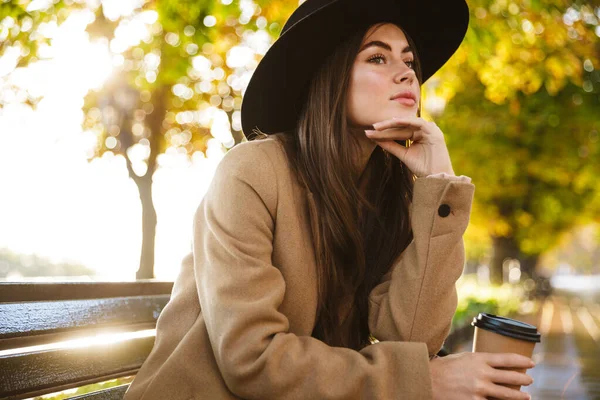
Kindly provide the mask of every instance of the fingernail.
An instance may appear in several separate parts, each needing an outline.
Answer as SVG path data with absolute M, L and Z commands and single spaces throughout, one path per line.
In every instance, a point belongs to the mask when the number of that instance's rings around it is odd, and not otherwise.
M 372 125 L 371 125 L 373 129 L 377 129 L 377 125 L 378 127 L 379 125 L 380 124 L 376 123 Z

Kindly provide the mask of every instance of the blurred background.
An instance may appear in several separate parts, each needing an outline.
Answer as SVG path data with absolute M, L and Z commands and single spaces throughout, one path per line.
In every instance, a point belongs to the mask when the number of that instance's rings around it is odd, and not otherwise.
M 0 6 L 0 272 L 2 280 L 61 279 L 130 280 L 137 278 L 175 279 L 181 259 L 190 249 L 191 219 L 224 152 L 244 140 L 240 122 L 240 103 L 252 71 L 280 31 L 287 17 L 298 5 L 297 1 L 252 1 L 36 0 L 3 2 Z M 564 1 L 471 1 L 471 26 L 459 51 L 423 88 L 425 118 L 434 119 L 445 132 L 456 172 L 472 177 L 478 189 L 466 243 L 468 262 L 465 271 L 496 284 L 543 276 L 600 274 L 600 182 L 599 141 L 600 119 L 600 8 L 595 4 Z
M 129 281 L 137 279 L 175 280 L 183 257 L 191 248 L 191 219 L 223 154 L 244 139 L 240 119 L 241 98 L 254 68 L 278 35 L 287 18 L 299 4 L 297 0 L 4 0 L 0 5 L 0 281 Z M 529 318 L 545 335 L 555 331 L 563 335 L 555 353 L 576 369 L 559 384 L 565 398 L 600 398 L 600 377 L 586 372 L 600 369 L 600 130 L 600 3 L 596 1 L 537 0 L 468 0 L 472 17 L 466 38 L 452 59 L 423 86 L 423 117 L 435 121 L 444 132 L 456 173 L 472 177 L 476 190 L 472 216 L 465 238 L 467 262 L 459 284 L 459 304 L 452 328 L 458 330 L 481 311 Z

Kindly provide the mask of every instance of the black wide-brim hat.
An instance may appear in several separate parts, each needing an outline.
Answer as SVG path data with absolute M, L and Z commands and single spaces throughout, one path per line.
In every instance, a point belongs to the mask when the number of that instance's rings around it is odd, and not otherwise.
M 268 134 L 295 129 L 310 81 L 315 72 L 338 45 L 359 29 L 365 29 L 375 23 L 388 22 L 398 24 L 413 40 L 421 63 L 422 75 L 422 84 L 444 65 L 460 46 L 468 28 L 469 10 L 465 0 L 306 0 L 292 14 L 285 24 L 279 37 L 269 49 L 254 71 L 244 94 L 241 109 L 242 128 L 246 137 L 251 137 L 253 128 L 257 128 Z

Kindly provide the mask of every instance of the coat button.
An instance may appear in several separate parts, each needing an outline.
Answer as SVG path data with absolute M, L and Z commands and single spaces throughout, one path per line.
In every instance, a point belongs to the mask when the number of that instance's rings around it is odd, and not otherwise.
M 450 213 L 451 209 L 449 205 L 445 204 L 442 204 L 438 209 L 438 215 L 442 217 L 447 217 Z

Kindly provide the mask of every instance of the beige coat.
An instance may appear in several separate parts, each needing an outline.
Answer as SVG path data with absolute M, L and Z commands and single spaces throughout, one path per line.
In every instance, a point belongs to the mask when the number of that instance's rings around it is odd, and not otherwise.
M 331 347 L 311 336 L 316 319 L 317 297 L 315 257 L 310 233 L 312 196 L 291 174 L 283 148 L 278 140 L 269 138 L 240 144 L 229 151 L 222 160 L 194 218 L 193 252 L 185 258 L 170 300 L 158 320 L 155 346 L 125 396 L 125 400 L 208 399 L 307 399 L 430 399 L 432 395 L 429 358 L 440 350 L 448 334 L 457 303 L 455 283 L 462 273 L 464 262 L 463 234 L 469 221 L 474 185 L 469 181 L 436 176 L 419 178 L 415 182 L 411 217 L 414 239 L 370 294 L 369 332 L 380 341 L 359 351 L 341 347 Z

